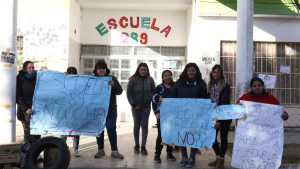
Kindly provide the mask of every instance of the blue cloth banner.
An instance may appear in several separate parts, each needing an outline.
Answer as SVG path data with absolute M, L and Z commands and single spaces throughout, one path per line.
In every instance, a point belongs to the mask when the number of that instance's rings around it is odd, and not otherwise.
M 211 148 L 213 143 L 215 139 L 215 131 L 213 122 L 211 112 L 215 105 L 208 99 L 193 99 L 171 98 L 165 98 L 162 103 L 160 109 L 161 130 L 163 143 L 171 145 L 184 146 L 182 147 L 204 148 L 204 147 Z
M 223 120 L 236 119 L 240 119 L 245 117 L 246 115 L 246 110 L 244 106 L 240 105 L 220 105 L 222 106 L 217 106 L 212 112 L 212 118 L 215 120 Z
M 111 81 L 111 77 L 100 77 L 80 75 L 65 75 L 64 73 L 47 71 L 38 72 L 33 101 L 33 112 L 31 120 L 31 134 L 32 134 L 78 135 L 98 136 L 104 129 L 110 100 L 111 88 L 108 81 Z

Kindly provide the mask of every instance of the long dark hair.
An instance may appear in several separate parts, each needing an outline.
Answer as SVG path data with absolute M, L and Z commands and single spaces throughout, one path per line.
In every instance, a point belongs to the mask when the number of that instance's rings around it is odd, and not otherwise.
M 135 72 L 130 78 L 130 79 L 134 77 L 139 77 L 140 75 L 139 74 L 139 70 L 141 67 L 145 67 L 147 70 L 146 78 L 147 77 L 151 76 L 150 75 L 149 70 L 149 68 L 147 64 L 143 62 L 144 63 L 140 63 L 137 68 Z
M 95 76 L 96 75 L 97 77 L 97 69 L 106 69 L 106 76 L 110 74 L 110 70 L 107 65 L 104 59 L 99 60 L 95 65 L 94 70 L 93 72 Z
M 22 66 L 22 71 L 26 71 L 28 65 L 31 64 L 35 64 L 31 61 L 25 61 Z
M 198 81 L 202 81 L 203 79 L 202 80 L 202 75 L 199 68 L 196 63 L 188 63 L 185 67 L 182 73 L 181 74 L 179 79 L 184 81 L 188 81 L 189 79 L 187 74 L 187 70 L 191 67 L 194 67 L 196 71 L 196 75 L 195 79 Z
M 220 86 L 222 90 L 225 87 L 226 83 L 224 75 L 222 66 L 218 64 L 217 64 L 215 65 L 214 65 L 210 73 L 210 78 L 208 86 L 208 91 L 210 92 L 213 86 L 213 85 L 218 83 Z M 220 71 L 221 76 L 219 80 L 217 82 L 214 78 L 213 80 L 213 71 L 217 70 L 215 69 L 219 69 Z
M 173 77 L 173 75 L 172 71 L 168 70 L 164 70 L 162 73 L 162 83 L 165 83 L 163 79 L 163 77 L 165 73 L 170 73 Z M 174 81 L 173 78 L 170 84 L 172 86 L 176 83 Z

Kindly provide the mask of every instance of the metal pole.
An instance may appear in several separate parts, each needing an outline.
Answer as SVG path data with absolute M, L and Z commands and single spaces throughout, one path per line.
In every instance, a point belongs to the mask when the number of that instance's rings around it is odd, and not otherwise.
M 16 57 L 16 45 L 17 23 L 17 0 L 7 0 L 3 1 L 0 1 L 0 9 L 1 13 L 0 18 L 1 26 L 0 37 L 0 53 L 1 57 L 0 64 L 0 78 L 1 82 L 0 89 L 0 125 L 1 131 L 0 144 L 5 144 L 12 143 L 16 141 L 16 108 L 15 104 L 16 86 L 16 63 L 15 65 Z
M 249 82 L 253 75 L 254 70 L 253 63 L 253 18 L 254 0 L 238 0 L 237 7 L 237 46 L 236 69 L 236 98 L 237 98 L 247 91 L 247 90 L 249 86 Z

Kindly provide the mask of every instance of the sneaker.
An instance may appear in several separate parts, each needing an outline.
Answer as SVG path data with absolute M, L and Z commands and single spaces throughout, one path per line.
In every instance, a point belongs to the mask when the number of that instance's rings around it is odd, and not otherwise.
M 190 168 L 194 167 L 195 163 L 195 159 L 189 159 L 186 166 L 184 167 L 189 168 Z
M 101 157 L 105 156 L 105 151 L 103 149 L 99 149 L 97 153 L 95 154 L 94 158 L 103 158 Z
M 75 149 L 74 152 L 74 157 L 78 158 L 79 156 L 80 158 L 80 154 L 78 149 Z
M 159 155 L 155 155 L 154 160 L 155 161 L 158 163 L 161 163 L 161 159 Z
M 141 154 L 146 156 L 147 154 L 148 156 L 148 150 L 147 152 L 146 147 L 142 147 L 141 150 Z
M 112 158 L 117 159 L 123 160 L 124 158 L 124 156 L 117 151 L 112 151 L 111 156 Z
M 139 146 L 135 146 L 134 148 L 134 152 L 135 154 L 139 154 L 140 152 L 140 147 Z
M 186 167 L 186 166 L 188 163 L 188 159 L 182 159 L 180 163 L 181 167 Z
M 176 159 L 172 153 L 167 153 L 167 160 L 170 161 L 176 161 Z

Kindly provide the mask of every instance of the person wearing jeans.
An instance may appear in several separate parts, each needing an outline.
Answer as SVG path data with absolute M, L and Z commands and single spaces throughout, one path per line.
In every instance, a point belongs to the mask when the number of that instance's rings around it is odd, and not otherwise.
M 129 82 L 127 88 L 127 97 L 132 109 L 132 113 L 134 122 L 134 137 L 135 143 L 134 152 L 137 154 L 141 152 L 142 155 L 147 155 L 148 153 L 146 147 L 148 132 L 148 124 L 151 106 L 152 94 L 155 88 L 155 84 L 153 79 L 154 78 L 150 77 L 148 65 L 145 63 L 140 63 L 134 75 L 130 77 Z M 139 138 L 140 134 L 140 128 L 142 128 L 142 139 L 141 150 L 140 147 Z
M 117 159 L 124 159 L 123 155 L 119 153 L 117 145 L 117 133 L 116 129 L 117 115 L 117 103 L 116 96 L 122 94 L 123 90 L 120 84 L 116 78 L 116 77 L 109 75 L 110 71 L 107 66 L 106 62 L 104 60 L 100 60 L 96 63 L 94 71 L 95 76 L 100 77 L 108 77 L 108 76 L 112 78 L 112 80 L 110 83 L 111 87 L 111 94 L 108 112 L 106 120 L 106 127 L 109 139 L 111 145 L 111 149 L 112 153 L 111 152 L 111 157 Z M 96 158 L 100 158 L 104 156 L 105 156 L 104 145 L 104 131 L 95 139 L 97 139 L 98 151 L 95 155 L 94 157 Z

